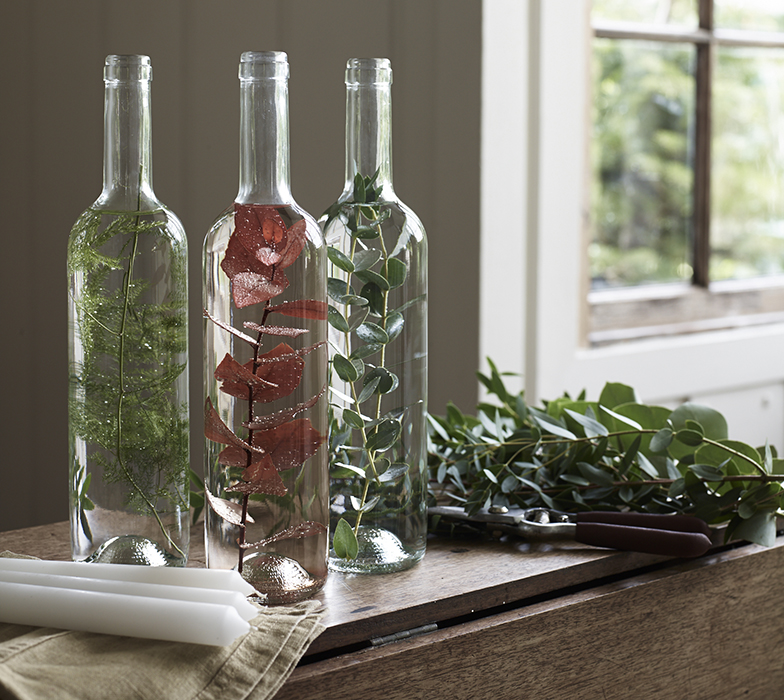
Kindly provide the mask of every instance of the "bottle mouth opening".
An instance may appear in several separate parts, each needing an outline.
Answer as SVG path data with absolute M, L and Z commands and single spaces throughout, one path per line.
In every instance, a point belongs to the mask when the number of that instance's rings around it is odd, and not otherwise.
M 393 80 L 391 64 L 390 60 L 386 58 L 352 58 L 347 61 L 345 79 L 346 85 L 351 86 L 365 84 L 391 85 Z
M 104 69 L 104 82 L 152 81 L 152 70 L 150 57 L 145 55 L 110 55 L 106 57 Z
M 288 58 L 286 52 L 276 51 L 259 52 L 249 51 L 241 54 L 239 68 L 239 80 L 244 81 L 249 81 L 269 79 L 285 80 L 289 78 L 289 69 Z

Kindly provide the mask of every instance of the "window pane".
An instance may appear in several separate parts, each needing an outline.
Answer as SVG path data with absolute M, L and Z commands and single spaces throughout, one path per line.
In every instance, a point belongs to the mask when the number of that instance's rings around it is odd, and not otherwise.
M 784 31 L 784 3 L 780 0 L 715 0 L 714 18 L 716 27 L 728 29 L 739 29 L 759 31 Z
M 636 22 L 650 24 L 665 24 L 692 27 L 698 26 L 697 0 L 594 0 L 591 12 L 592 19 L 600 21 L 615 21 Z
M 712 251 L 710 275 L 712 279 L 742 278 L 784 273 L 784 49 L 728 48 L 719 49 L 715 70 L 714 85 L 712 161 Z
M 593 240 L 589 249 L 593 288 L 686 280 L 691 277 L 690 255 L 693 173 L 691 165 L 693 142 L 695 48 L 690 46 L 597 38 L 594 42 L 594 84 L 592 158 L 593 173 L 592 204 Z

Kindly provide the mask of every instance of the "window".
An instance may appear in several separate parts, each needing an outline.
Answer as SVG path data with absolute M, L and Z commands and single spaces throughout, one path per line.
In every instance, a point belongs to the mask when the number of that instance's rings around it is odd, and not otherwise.
M 594 0 L 591 13 L 593 32 L 593 132 L 591 142 L 592 197 L 590 204 L 592 232 L 588 255 L 591 275 L 589 343 L 595 346 L 624 340 L 784 321 L 784 4 L 778 0 Z

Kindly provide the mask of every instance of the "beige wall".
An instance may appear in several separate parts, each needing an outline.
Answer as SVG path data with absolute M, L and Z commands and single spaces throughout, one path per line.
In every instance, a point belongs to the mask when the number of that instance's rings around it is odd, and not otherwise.
M 108 53 L 146 53 L 152 57 L 154 172 L 156 193 L 183 219 L 191 245 L 192 330 L 191 335 L 194 465 L 200 467 L 200 337 L 199 274 L 201 241 L 213 218 L 232 201 L 237 189 L 238 59 L 243 50 L 285 50 L 290 60 L 292 183 L 297 202 L 317 216 L 338 196 L 343 176 L 344 65 L 351 56 L 389 56 L 395 72 L 394 101 L 395 182 L 399 196 L 421 216 L 430 240 L 430 407 L 441 414 L 448 399 L 469 410 L 476 400 L 479 226 L 480 0 L 141 0 L 25 0 L 0 6 L 0 207 L 2 211 L 2 305 L 0 459 L 0 531 L 67 518 L 66 371 L 66 241 L 71 224 L 101 191 L 103 60 Z

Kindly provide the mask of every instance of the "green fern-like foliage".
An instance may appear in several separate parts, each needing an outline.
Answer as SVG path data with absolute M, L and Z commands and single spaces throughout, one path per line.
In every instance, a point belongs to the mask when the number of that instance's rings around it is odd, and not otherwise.
M 70 374 L 70 427 L 74 438 L 86 443 L 88 465 L 73 461 L 72 482 L 89 483 L 88 468 L 99 467 L 104 484 L 124 484 L 127 488 L 124 506 L 130 512 L 156 517 L 156 509 L 187 508 L 188 430 L 187 404 L 177 401 L 176 384 L 187 380 L 184 373 L 187 364 L 186 271 L 183 256 L 166 232 L 166 215 L 163 211 L 140 214 L 88 210 L 77 220 L 71 235 L 68 252 L 74 344 Z M 153 286 L 167 273 L 171 281 L 165 297 L 159 298 Z M 85 488 L 79 494 L 82 511 L 94 507 Z M 90 538 L 83 512 L 82 527 Z

